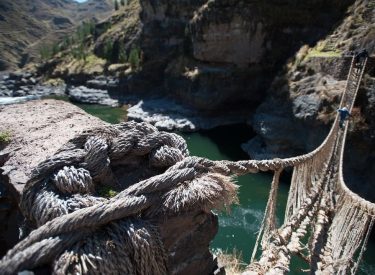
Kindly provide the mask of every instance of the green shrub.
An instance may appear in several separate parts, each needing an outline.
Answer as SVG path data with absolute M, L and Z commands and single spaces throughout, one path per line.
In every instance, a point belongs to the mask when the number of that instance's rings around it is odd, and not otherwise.
M 10 142 L 11 140 L 11 134 L 9 132 L 5 131 L 6 132 L 0 132 L 0 144 L 5 144 Z
M 86 59 L 87 55 L 86 49 L 87 39 L 89 35 L 95 35 L 96 30 L 94 20 L 89 20 L 91 21 L 84 22 L 80 25 L 72 36 L 66 36 L 58 43 L 42 45 L 40 49 L 40 55 L 41 59 L 45 61 L 51 58 L 58 53 L 62 51 L 67 50 L 70 48 L 70 52 L 74 58 L 79 59 Z
M 76 41 L 80 43 L 83 43 L 87 36 L 92 35 L 95 33 L 95 22 L 93 21 L 87 21 L 89 22 L 84 22 L 78 27 L 76 32 L 75 35 Z
M 69 36 L 65 36 L 60 44 L 60 49 L 61 51 L 64 50 L 68 49 L 72 44 L 72 40 Z
M 41 59 L 45 61 L 51 58 L 56 54 L 59 53 L 62 49 L 58 42 L 53 44 L 43 44 L 40 49 L 39 51 Z
M 41 59 L 43 60 L 47 60 L 51 58 L 52 56 L 52 54 L 51 49 L 49 45 L 42 45 L 42 46 L 39 51 Z
M 118 192 L 107 186 L 103 186 L 99 188 L 98 192 L 99 196 L 106 198 L 111 198 L 117 195 L 118 193 Z
M 83 22 L 77 29 L 75 33 L 72 37 L 64 39 L 63 43 L 62 44 L 67 48 L 71 46 L 71 45 L 75 45 L 71 48 L 71 51 L 70 51 L 74 58 L 82 60 L 86 60 L 87 56 L 86 48 L 87 46 L 87 42 L 86 41 L 89 35 L 94 35 L 95 33 L 95 22 L 91 20 L 87 22 Z
M 95 26 L 93 35 L 94 35 L 95 38 L 99 37 L 101 35 L 111 28 L 112 25 L 111 22 L 104 22 L 106 23 L 102 23 Z

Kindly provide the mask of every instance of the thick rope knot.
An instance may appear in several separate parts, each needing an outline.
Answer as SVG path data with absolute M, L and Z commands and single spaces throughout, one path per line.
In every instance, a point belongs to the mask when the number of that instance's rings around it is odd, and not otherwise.
M 149 156 L 150 160 L 150 165 L 154 166 L 155 167 L 169 167 L 184 159 L 182 152 L 178 149 L 165 145 L 153 150 Z
M 154 127 L 144 123 L 130 122 L 87 131 L 68 142 L 57 153 L 38 165 L 22 193 L 21 207 L 25 216 L 38 227 L 27 237 L 13 248 L 0 262 L 0 274 L 10 274 L 46 263 L 50 265 L 56 274 L 78 273 L 83 274 L 107 274 L 115 272 L 127 274 L 167 274 L 168 258 L 156 221 L 164 221 L 164 217 L 171 217 L 184 213 L 194 212 L 209 213 L 211 209 L 228 208 L 230 204 L 236 201 L 237 186 L 233 184 L 225 165 L 199 158 L 189 157 L 186 142 L 176 134 L 160 132 Z
M 111 173 L 110 170 L 110 161 L 108 157 L 107 152 L 108 147 L 107 143 L 104 139 L 99 137 L 93 136 L 88 139 L 84 146 L 86 152 L 85 161 L 83 165 L 87 170 L 89 170 L 94 180 L 103 178 L 104 177 Z
M 66 202 L 57 194 L 50 190 L 42 190 L 35 195 L 32 205 L 32 207 L 28 210 L 29 212 L 30 219 L 34 221 L 39 226 L 40 226 L 51 220 L 55 219 L 54 218 L 68 214 L 68 208 Z
M 72 166 L 70 167 L 65 167 L 62 169 L 54 176 L 53 181 L 57 189 L 63 194 L 72 194 L 77 193 L 86 194 L 90 194 L 94 193 L 95 188 L 90 174 L 86 169 L 80 168 L 76 169 L 76 168 Z
M 143 137 L 143 134 L 140 133 L 130 134 L 127 132 L 123 132 L 125 133 L 122 133 L 117 137 L 113 140 L 112 145 L 110 149 L 109 155 L 111 159 L 116 160 L 116 159 L 120 159 L 129 154 L 134 147 L 137 141 Z

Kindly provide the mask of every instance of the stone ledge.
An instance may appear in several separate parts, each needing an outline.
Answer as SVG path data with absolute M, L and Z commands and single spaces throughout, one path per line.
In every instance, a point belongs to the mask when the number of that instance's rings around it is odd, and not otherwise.
M 2 161 L 0 169 L 2 174 L 8 178 L 9 187 L 17 200 L 31 174 L 33 168 L 47 157 L 53 154 L 64 144 L 76 135 L 88 129 L 105 125 L 106 123 L 97 118 L 86 113 L 81 109 L 67 102 L 55 100 L 43 100 L 39 101 L 31 101 L 26 103 L 6 106 L 0 106 L 0 132 L 8 131 L 11 135 L 11 142 L 4 148 L 0 152 L 0 159 L 6 157 L 7 161 Z

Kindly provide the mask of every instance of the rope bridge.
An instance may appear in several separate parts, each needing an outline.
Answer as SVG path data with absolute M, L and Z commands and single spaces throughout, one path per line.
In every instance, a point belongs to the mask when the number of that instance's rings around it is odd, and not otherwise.
M 292 254 L 300 256 L 310 264 L 310 273 L 323 274 L 344 274 L 356 272 L 374 223 L 375 205 L 363 199 L 348 189 L 343 179 L 343 155 L 348 126 L 340 130 L 338 115 L 325 141 L 315 150 L 307 154 L 292 158 L 268 160 L 216 161 L 190 156 L 185 141 L 176 134 L 161 132 L 151 125 L 131 122 L 103 127 L 85 132 L 64 145 L 57 153 L 38 165 L 23 192 L 20 205 L 23 214 L 36 229 L 10 250 L 0 261 L 0 274 L 10 274 L 44 265 L 50 265 L 54 274 L 78 273 L 83 274 L 158 274 L 177 273 L 169 269 L 169 256 L 162 239 L 157 220 L 180 215 L 193 210 L 210 213 L 212 209 L 225 209 L 237 201 L 237 187 L 232 181 L 232 175 L 241 175 L 263 171 L 273 171 L 274 175 L 264 217 L 250 263 L 244 274 L 284 274 L 288 272 Z M 362 59 L 358 64 L 353 57 L 345 91 L 339 106 L 352 109 L 366 64 L 367 59 Z M 275 214 L 280 173 L 287 167 L 294 167 L 283 226 L 277 228 Z M 117 195 L 107 198 L 99 190 L 117 190 Z

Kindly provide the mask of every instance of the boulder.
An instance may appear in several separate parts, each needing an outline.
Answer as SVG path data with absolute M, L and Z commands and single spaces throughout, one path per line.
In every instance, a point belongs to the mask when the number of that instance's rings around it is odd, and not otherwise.
M 77 107 L 64 101 L 48 100 L 42 101 L 31 101 L 21 104 L 16 104 L 5 106 L 0 106 L 0 133 L 9 132 L 11 141 L 5 146 L 0 143 L 0 217 L 3 221 L 0 226 L 0 257 L 18 241 L 24 219 L 18 208 L 18 204 L 25 184 L 30 177 L 33 168 L 48 156 L 55 153 L 66 142 L 77 134 L 87 129 L 100 126 L 106 123 L 94 117 L 88 115 Z M 24 99 L 19 97 L 10 99 Z
M 2 174 L 8 176 L 10 185 L 19 195 L 31 174 L 31 170 L 40 162 L 50 155 L 54 153 L 65 143 L 75 135 L 87 129 L 106 124 L 97 118 L 88 115 L 81 109 L 67 102 L 54 100 L 40 100 L 38 101 L 31 101 L 26 103 L 6 106 L 0 106 L 0 132 L 9 132 L 11 137 L 12 142 L 4 149 L 0 151 L 2 155 L 9 155 L 9 159 L 1 166 Z
M 81 103 L 98 104 L 106 105 L 114 107 L 119 105 L 118 101 L 114 99 L 110 98 L 109 94 L 108 94 L 107 90 L 88 88 L 84 86 L 79 86 L 77 87 L 70 87 L 67 92 L 69 96 L 69 98 L 73 101 Z
M 310 94 L 306 95 L 302 95 L 297 97 L 293 102 L 293 112 L 295 117 L 299 119 L 303 118 L 304 119 L 315 119 L 317 116 L 320 109 L 321 104 L 322 100 L 318 95 L 314 94 Z
M 108 72 L 113 75 L 118 74 L 123 74 L 128 68 L 129 70 L 130 64 L 126 63 L 127 64 L 111 64 L 108 68 Z

